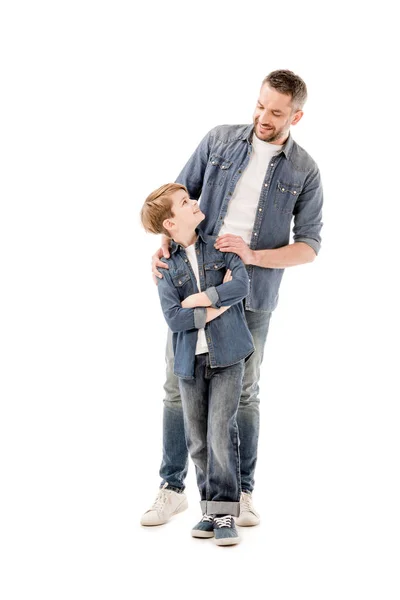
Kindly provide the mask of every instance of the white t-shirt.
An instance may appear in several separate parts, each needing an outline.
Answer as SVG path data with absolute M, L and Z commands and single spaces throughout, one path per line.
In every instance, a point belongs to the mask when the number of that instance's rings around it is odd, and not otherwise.
M 200 288 L 199 272 L 195 249 L 195 244 L 193 244 L 185 248 L 186 253 L 191 265 L 193 271 L 196 278 L 198 289 L 200 292 L 201 286 Z M 198 330 L 198 335 L 196 348 L 195 355 L 206 353 L 209 351 L 206 339 L 204 327 Z
M 234 192 L 229 204 L 225 218 L 219 233 L 221 235 L 228 233 L 241 236 L 248 245 L 250 245 L 259 199 L 267 168 L 270 160 L 281 151 L 283 145 L 275 145 L 261 140 L 253 133 L 252 145 L 253 149 L 248 165 L 237 184 Z

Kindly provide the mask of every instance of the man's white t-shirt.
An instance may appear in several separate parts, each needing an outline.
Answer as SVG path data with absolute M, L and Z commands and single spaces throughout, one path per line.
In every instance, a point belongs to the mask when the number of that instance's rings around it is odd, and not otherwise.
M 268 165 L 273 156 L 279 153 L 283 146 L 262 141 L 253 133 L 252 145 L 253 149 L 249 162 L 236 187 L 228 206 L 227 212 L 224 221 L 220 230 L 219 235 L 230 233 L 236 235 L 241 236 L 248 245 L 250 245 L 259 200 L 261 191 Z
M 199 272 L 195 249 L 195 244 L 193 244 L 185 248 L 186 253 L 194 273 L 199 291 L 201 290 L 199 276 Z M 195 355 L 206 353 L 209 351 L 206 339 L 204 327 L 198 330 L 198 335 L 196 348 Z

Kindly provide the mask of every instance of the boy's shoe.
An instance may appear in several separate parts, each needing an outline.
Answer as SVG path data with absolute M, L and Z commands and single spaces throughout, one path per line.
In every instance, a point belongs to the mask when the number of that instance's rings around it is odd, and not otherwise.
M 198 538 L 209 538 L 214 537 L 213 517 L 206 514 L 204 514 L 200 522 L 195 525 L 191 531 L 191 536 Z
M 235 518 L 236 524 L 243 527 L 250 526 L 257 526 L 260 522 L 260 516 L 256 511 L 253 506 L 252 500 L 252 496 L 250 492 L 241 492 L 240 503 L 240 516 Z
M 159 491 L 153 506 L 147 511 L 143 515 L 140 522 L 144 526 L 154 526 L 164 524 L 173 516 L 187 509 L 188 505 L 186 496 L 183 492 L 179 493 L 172 490 L 167 490 L 168 483 L 165 483 L 163 487 L 159 489 Z
M 236 529 L 234 519 L 232 515 L 227 515 L 223 517 L 214 517 L 213 522 L 215 543 L 221 546 L 238 544 L 241 540 Z

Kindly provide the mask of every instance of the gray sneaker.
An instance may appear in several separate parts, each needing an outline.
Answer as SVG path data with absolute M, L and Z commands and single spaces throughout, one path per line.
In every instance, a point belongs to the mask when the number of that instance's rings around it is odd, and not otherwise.
M 143 515 L 140 522 L 142 526 L 154 526 L 164 524 L 173 516 L 187 509 L 188 505 L 186 496 L 183 492 L 179 493 L 172 490 L 167 489 L 168 483 L 165 483 L 163 487 L 159 489 L 156 499 L 152 507 L 147 511 Z
M 209 538 L 214 537 L 213 519 L 214 518 L 206 514 L 204 514 L 200 522 L 195 525 L 191 531 L 191 536 L 198 538 Z
M 258 525 L 260 522 L 260 517 L 254 508 L 252 501 L 252 496 L 250 492 L 242 492 L 240 499 L 240 516 L 235 518 L 236 524 L 243 527 L 254 526 Z
M 214 517 L 213 522 L 215 543 L 220 546 L 233 545 L 238 544 L 241 540 L 240 536 L 239 536 L 235 526 L 235 522 L 233 516 L 228 515 L 221 517 Z

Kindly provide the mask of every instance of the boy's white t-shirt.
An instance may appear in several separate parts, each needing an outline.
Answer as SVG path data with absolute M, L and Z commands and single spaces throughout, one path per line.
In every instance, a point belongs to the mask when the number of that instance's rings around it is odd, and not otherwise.
M 250 245 L 259 199 L 267 168 L 270 160 L 281 151 L 283 145 L 275 145 L 261 140 L 253 133 L 252 145 L 253 149 L 249 162 L 236 187 L 232 197 L 229 203 L 227 212 L 224 221 L 218 235 L 229 233 L 236 235 L 241 236 L 248 245 Z
M 199 272 L 195 249 L 195 244 L 193 244 L 185 248 L 186 253 L 189 260 L 194 273 L 199 291 L 201 290 L 199 276 Z M 205 332 L 204 328 L 198 329 L 198 335 L 196 348 L 195 355 L 206 353 L 208 353 L 208 346 L 206 340 Z

